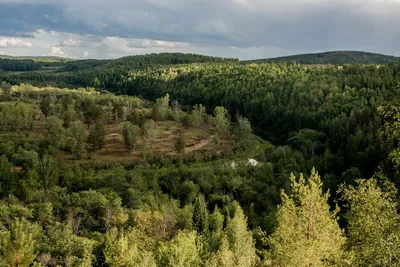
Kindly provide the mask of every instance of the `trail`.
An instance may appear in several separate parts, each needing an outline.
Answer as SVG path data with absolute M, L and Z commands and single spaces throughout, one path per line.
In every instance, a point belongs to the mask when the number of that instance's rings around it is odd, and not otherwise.
M 210 136 L 206 139 L 202 139 L 200 142 L 195 144 L 195 145 L 188 147 L 185 148 L 185 153 L 189 153 L 193 151 L 196 151 L 206 146 L 211 142 L 213 142 L 214 138 L 214 135 Z

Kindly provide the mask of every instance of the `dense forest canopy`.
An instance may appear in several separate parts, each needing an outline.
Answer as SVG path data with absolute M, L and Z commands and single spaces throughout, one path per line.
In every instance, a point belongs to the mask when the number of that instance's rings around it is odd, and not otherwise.
M 400 63 L 400 57 L 386 55 L 374 53 L 355 51 L 331 51 L 333 52 L 328 52 L 308 54 L 304 54 L 288 56 L 273 58 L 252 60 L 247 62 L 277 62 L 286 61 L 290 62 L 294 61 L 301 64 L 330 64 L 339 65 L 356 63 L 361 64 L 381 64 Z
M 398 207 L 400 182 L 400 64 L 368 65 L 354 63 L 379 63 L 358 61 L 365 56 L 375 60 L 379 55 L 345 53 L 343 58 L 339 52 L 320 55 L 332 65 L 312 66 L 291 62 L 249 62 L 187 54 L 156 54 L 128 57 L 116 60 L 91 60 L 45 63 L 22 60 L 18 62 L 3 61 L 0 83 L 0 266 L 320 266 L 400 266 L 400 240 Z M 314 56 L 304 58 L 318 64 L 324 64 Z

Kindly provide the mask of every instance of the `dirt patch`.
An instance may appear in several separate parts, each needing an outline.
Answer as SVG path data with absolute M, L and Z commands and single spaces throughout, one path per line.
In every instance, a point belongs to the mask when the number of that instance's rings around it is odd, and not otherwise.
M 192 146 L 188 147 L 185 148 L 185 153 L 189 153 L 195 151 L 201 150 L 202 149 L 206 146 L 212 142 L 213 142 L 215 136 L 213 135 L 205 139 L 201 139 L 198 143 Z

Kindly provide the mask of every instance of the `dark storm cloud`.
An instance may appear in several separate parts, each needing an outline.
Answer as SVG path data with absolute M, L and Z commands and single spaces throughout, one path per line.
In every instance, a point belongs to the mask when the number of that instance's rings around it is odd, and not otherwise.
M 88 33 L 86 26 L 80 23 L 64 17 L 63 6 L 49 3 L 38 4 L 32 3 L 13 3 L 5 2 L 0 0 L 0 36 L 33 37 L 32 33 L 40 29 L 56 31 L 64 31 L 82 34 Z
M 32 32 L 40 28 L 47 30 L 60 31 L 81 34 L 92 34 L 98 36 L 118 36 L 122 38 L 132 38 L 194 43 L 218 46 L 253 47 L 269 46 L 290 50 L 315 50 L 341 48 L 352 49 L 367 47 L 384 52 L 395 48 L 400 42 L 400 5 L 400 1 L 356 0 L 345 1 L 311 0 L 283 0 L 279 1 L 261 0 L 139 0 L 116 0 L 112 1 L 98 0 L 62 0 L 58 1 L 42 0 L 25 1 L 21 0 L 0 0 L 0 35 L 18 36 Z

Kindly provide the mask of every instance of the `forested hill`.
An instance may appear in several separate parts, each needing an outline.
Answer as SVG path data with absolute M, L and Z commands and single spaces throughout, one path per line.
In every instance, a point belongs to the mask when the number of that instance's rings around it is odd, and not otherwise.
M 356 63 L 361 64 L 381 64 L 400 63 L 400 57 L 386 55 L 374 53 L 355 51 L 333 51 L 331 52 L 318 53 L 308 54 L 304 54 L 281 57 L 248 61 L 244 62 L 271 62 L 290 61 L 294 61 L 301 64 L 330 64 L 339 65 Z
M 32 60 L 36 62 L 67 62 L 76 61 L 75 59 L 63 57 L 53 56 L 25 56 L 17 57 L 6 55 L 0 55 L 0 59 L 19 60 Z
M 47 68 L 53 68 L 52 71 L 65 72 L 87 70 L 91 73 L 113 73 L 118 72 L 125 73 L 130 71 L 139 69 L 156 68 L 161 66 L 174 65 L 178 65 L 194 63 L 226 63 L 239 62 L 239 59 L 216 57 L 195 54 L 173 53 L 161 53 L 159 54 L 150 54 L 129 56 L 111 60 L 99 60 L 93 59 L 77 60 L 73 60 L 56 57 L 20 57 L 0 56 L 0 71 L 29 71 L 50 70 Z M 82 75 L 87 75 L 87 72 Z

